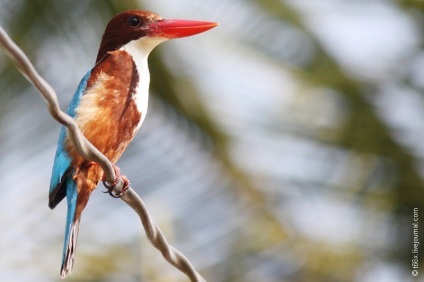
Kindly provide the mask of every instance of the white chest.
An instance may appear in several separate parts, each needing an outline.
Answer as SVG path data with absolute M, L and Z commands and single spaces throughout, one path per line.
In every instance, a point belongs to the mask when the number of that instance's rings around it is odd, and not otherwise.
M 139 74 L 139 82 L 137 85 L 133 98 L 138 110 L 141 114 L 141 118 L 139 124 L 137 125 L 137 129 L 140 127 L 146 116 L 148 107 L 149 89 L 150 79 L 150 75 L 147 62 L 147 57 L 141 62 L 136 62 L 137 71 Z
M 130 42 L 121 48 L 130 54 L 135 63 L 139 77 L 139 82 L 136 88 L 133 98 L 136 104 L 137 108 L 141 113 L 141 118 L 137 128 L 138 129 L 141 125 L 145 118 L 147 113 L 149 92 L 150 76 L 148 65 L 148 56 L 154 47 L 167 39 L 159 38 L 143 37 L 143 38 L 136 40 Z

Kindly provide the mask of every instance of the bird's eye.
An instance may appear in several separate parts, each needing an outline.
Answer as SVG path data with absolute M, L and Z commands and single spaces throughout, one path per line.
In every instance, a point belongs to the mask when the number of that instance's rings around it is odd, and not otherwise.
M 133 16 L 131 17 L 129 17 L 127 23 L 128 21 L 128 25 L 134 27 L 139 26 L 141 23 L 141 19 L 137 17 Z

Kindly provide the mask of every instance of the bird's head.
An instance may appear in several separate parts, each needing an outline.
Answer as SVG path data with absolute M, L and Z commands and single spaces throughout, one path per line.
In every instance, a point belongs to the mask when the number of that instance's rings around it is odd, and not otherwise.
M 160 16 L 152 12 L 137 10 L 129 10 L 124 12 L 120 13 L 110 20 L 105 30 L 101 43 L 96 62 L 98 62 L 108 54 L 106 53 L 119 49 L 128 43 L 142 39 L 146 46 L 146 52 L 150 52 L 155 46 L 164 41 L 171 39 L 185 37 L 197 34 L 208 30 L 218 25 L 213 22 L 168 19 L 164 19 Z

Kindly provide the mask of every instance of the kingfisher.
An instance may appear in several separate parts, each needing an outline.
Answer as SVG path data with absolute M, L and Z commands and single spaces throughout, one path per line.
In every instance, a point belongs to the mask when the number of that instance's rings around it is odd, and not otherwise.
M 75 121 L 81 131 L 88 140 L 114 164 L 118 160 L 137 132 L 146 116 L 148 105 L 148 96 L 150 77 L 148 66 L 148 55 L 159 44 L 170 39 L 180 38 L 194 35 L 214 28 L 218 24 L 213 22 L 187 20 L 165 19 L 153 12 L 138 10 L 129 10 L 118 14 L 110 20 L 103 35 L 94 67 L 89 70 L 82 79 L 70 103 L 67 112 Z M 62 127 L 60 133 L 52 171 L 49 194 L 49 208 L 54 209 L 61 200 L 66 197 L 68 206 L 61 269 L 60 274 L 63 279 L 72 272 L 81 215 L 87 203 L 92 192 L 104 175 L 100 166 L 81 157 L 73 146 L 65 127 Z M 121 176 L 125 183 L 128 188 L 129 182 L 125 176 Z M 119 177 L 119 168 L 114 165 L 115 172 Z

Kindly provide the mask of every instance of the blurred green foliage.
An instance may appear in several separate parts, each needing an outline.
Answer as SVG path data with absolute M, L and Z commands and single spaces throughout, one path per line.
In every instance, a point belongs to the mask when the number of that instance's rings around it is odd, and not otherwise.
M 331 190 L 333 195 L 348 200 L 359 209 L 365 209 L 390 216 L 396 226 L 395 242 L 403 241 L 397 245 L 385 246 L 382 256 L 409 268 L 410 257 L 409 240 L 403 238 L 410 236 L 410 225 L 403 222 L 410 220 L 413 207 L 424 211 L 424 184 L 418 170 L 419 157 L 395 139 L 393 131 L 379 114 L 369 97 L 382 86 L 377 82 L 362 80 L 347 73 L 344 69 L 322 45 L 320 41 L 305 23 L 305 19 L 291 6 L 282 1 L 250 1 L 244 5 L 253 5 L 254 9 L 268 18 L 290 26 L 303 34 L 311 45 L 313 52 L 301 65 L 291 64 L 263 47 L 255 38 L 248 40 L 241 38 L 243 44 L 289 72 L 306 89 L 324 89 L 336 92 L 344 104 L 345 119 L 331 132 L 318 128 L 307 137 L 324 146 L 334 148 L 355 156 L 362 164 L 365 174 L 353 172 L 345 178 L 353 177 L 355 185 L 349 186 L 347 195 L 324 183 L 317 184 Z M 247 232 L 234 235 L 236 243 L 231 244 L 231 255 L 216 264 L 216 269 L 200 269 L 213 279 L 218 267 L 224 269 L 216 281 L 254 281 L 245 279 L 249 270 L 249 259 L 258 257 L 271 267 L 277 262 L 282 265 L 286 264 L 289 269 L 281 279 L 289 281 L 354 281 L 368 255 L 365 247 L 347 243 L 333 243 L 316 241 L 301 234 L 281 217 L 275 203 L 278 192 L 270 192 L 264 188 L 265 176 L 247 171 L 230 156 L 235 137 L 221 127 L 205 103 L 195 83 L 191 83 L 191 78 L 175 73 L 165 62 L 161 50 L 157 50 L 150 56 L 151 92 L 160 102 L 171 108 L 182 119 L 188 122 L 194 130 L 201 130 L 203 141 L 202 146 L 212 154 L 222 168 L 222 173 L 232 181 L 234 190 L 230 192 L 241 202 L 240 212 L 248 215 L 245 225 Z M 74 1 L 46 1 L 19 1 L 16 15 L 6 15 L 7 21 L 3 22 L 12 36 L 31 58 L 35 58 L 43 42 L 59 38 L 66 32 L 63 27 L 71 29 L 77 25 L 76 18 L 93 14 L 105 24 L 117 12 L 140 5 L 135 1 L 87 1 L 77 8 Z M 125 251 L 121 251 L 120 246 L 109 249 L 110 256 L 100 258 L 85 256 L 83 272 L 74 279 L 97 281 L 107 281 L 109 272 L 113 273 L 117 269 L 115 263 L 125 257 Z M 9 60 L 0 68 L 0 86 L 4 95 L 0 95 L 1 103 L 5 108 L 10 94 L 19 95 L 28 86 Z M 421 1 L 397 1 L 400 8 L 420 22 L 423 16 L 423 5 Z M 286 255 L 298 259 L 293 267 L 287 260 Z M 180 83 L 184 83 L 185 95 L 178 92 Z M 270 259 L 262 253 L 277 249 L 277 254 L 269 254 Z M 267 132 L 263 135 L 279 134 L 282 132 Z M 301 185 L 310 185 L 306 179 Z M 183 99 L 190 99 L 190 103 L 185 103 Z M 92 274 L 92 269 L 100 269 Z M 374 166 L 377 159 L 379 166 Z

